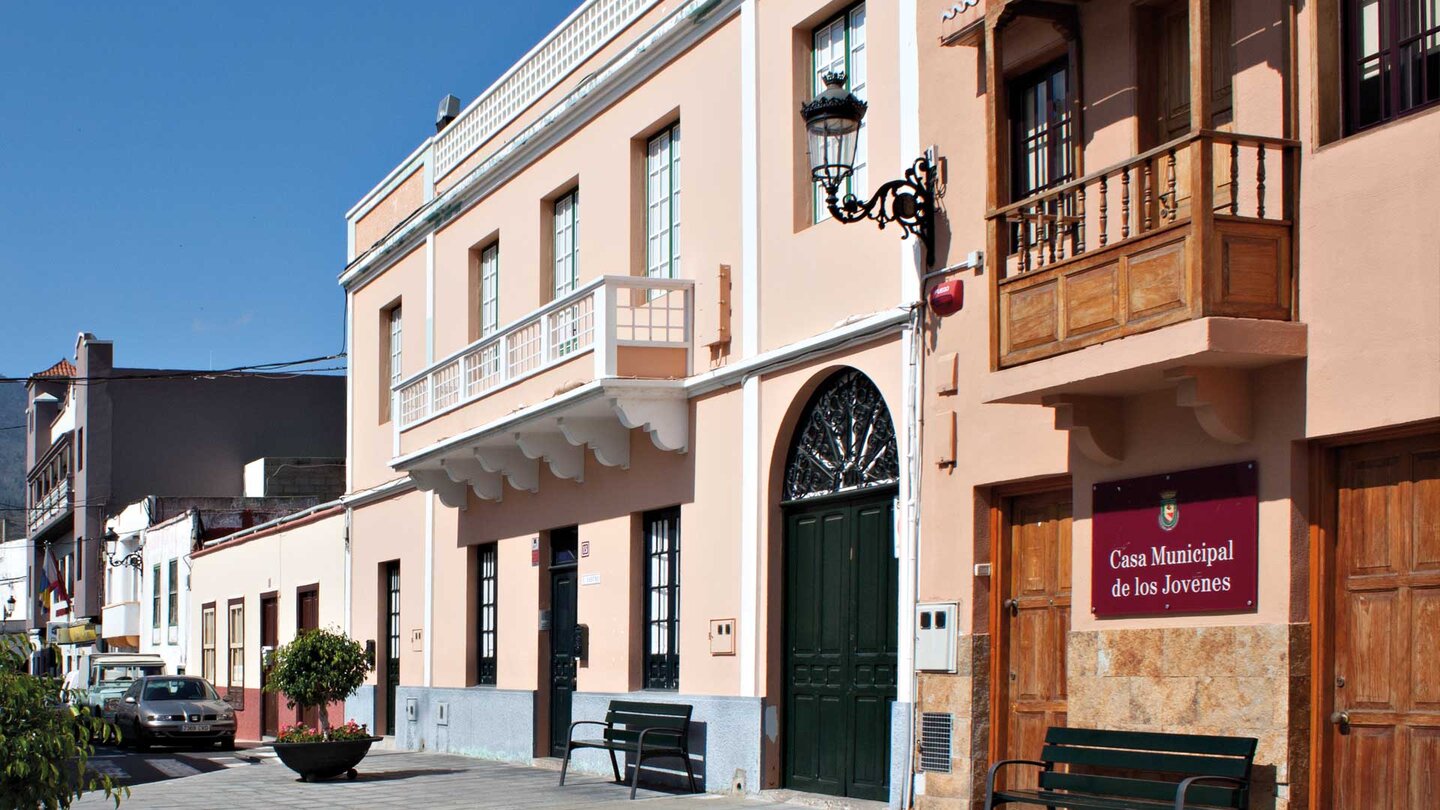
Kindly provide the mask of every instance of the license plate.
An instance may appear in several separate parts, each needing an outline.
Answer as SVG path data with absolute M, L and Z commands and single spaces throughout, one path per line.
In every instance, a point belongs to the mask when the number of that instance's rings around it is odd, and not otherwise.
M 181 732 L 207 732 L 211 730 L 210 724 L 182 724 L 181 728 Z

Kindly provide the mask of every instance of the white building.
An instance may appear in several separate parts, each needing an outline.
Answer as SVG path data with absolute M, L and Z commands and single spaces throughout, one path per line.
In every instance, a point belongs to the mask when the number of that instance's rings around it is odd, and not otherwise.
M 6 633 L 23 632 L 30 614 L 30 601 L 28 597 L 29 555 L 29 542 L 24 536 L 14 538 L 0 537 L 0 617 L 4 617 L 0 628 Z M 0 534 L 4 531 L 4 524 L 0 521 Z

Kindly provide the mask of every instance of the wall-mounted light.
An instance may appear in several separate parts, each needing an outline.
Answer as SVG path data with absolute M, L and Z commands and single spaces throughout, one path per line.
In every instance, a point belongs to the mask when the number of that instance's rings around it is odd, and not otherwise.
M 839 197 L 840 186 L 853 172 L 860 127 L 869 105 L 845 89 L 846 74 L 831 72 L 822 77 L 827 87 L 813 99 L 802 106 L 800 111 L 807 130 L 812 178 L 825 188 L 828 211 L 836 220 L 847 223 L 870 219 L 876 221 L 881 228 L 894 220 L 906 234 L 918 236 L 924 246 L 928 266 L 934 264 L 934 202 L 935 168 L 926 156 L 919 157 L 902 178 L 883 183 L 869 200 L 863 202 L 851 194 Z
M 140 571 L 143 566 L 143 559 L 139 549 L 126 553 L 121 554 L 120 539 L 113 529 L 107 529 L 103 536 L 109 565 L 113 567 L 128 566 Z

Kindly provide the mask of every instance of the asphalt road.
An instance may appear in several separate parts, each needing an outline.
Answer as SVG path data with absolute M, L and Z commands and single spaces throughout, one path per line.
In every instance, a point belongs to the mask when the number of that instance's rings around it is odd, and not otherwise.
M 89 760 L 89 768 L 97 773 L 110 776 L 117 784 L 133 786 L 237 767 L 246 767 L 255 764 L 258 752 L 253 751 L 255 744 L 237 743 L 235 751 L 221 751 L 212 746 L 185 748 L 158 748 L 142 753 L 114 746 L 97 746 L 95 753 Z M 268 747 L 261 750 L 268 754 Z

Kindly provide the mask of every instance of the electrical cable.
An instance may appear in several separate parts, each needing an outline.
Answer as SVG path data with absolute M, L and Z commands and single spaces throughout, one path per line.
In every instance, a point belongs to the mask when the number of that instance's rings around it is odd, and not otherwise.
M 32 381 L 75 384 L 87 384 L 117 381 L 178 379 L 203 379 L 238 376 L 262 376 L 267 372 L 273 373 L 282 372 L 288 375 L 303 375 L 327 371 L 344 370 L 344 366 L 310 369 L 297 369 L 293 367 L 346 358 L 346 352 L 297 360 L 269 362 L 208 371 L 194 370 L 158 371 L 150 373 L 121 373 L 110 376 L 88 377 L 55 376 L 51 377 L 0 377 L 0 383 L 28 383 Z

